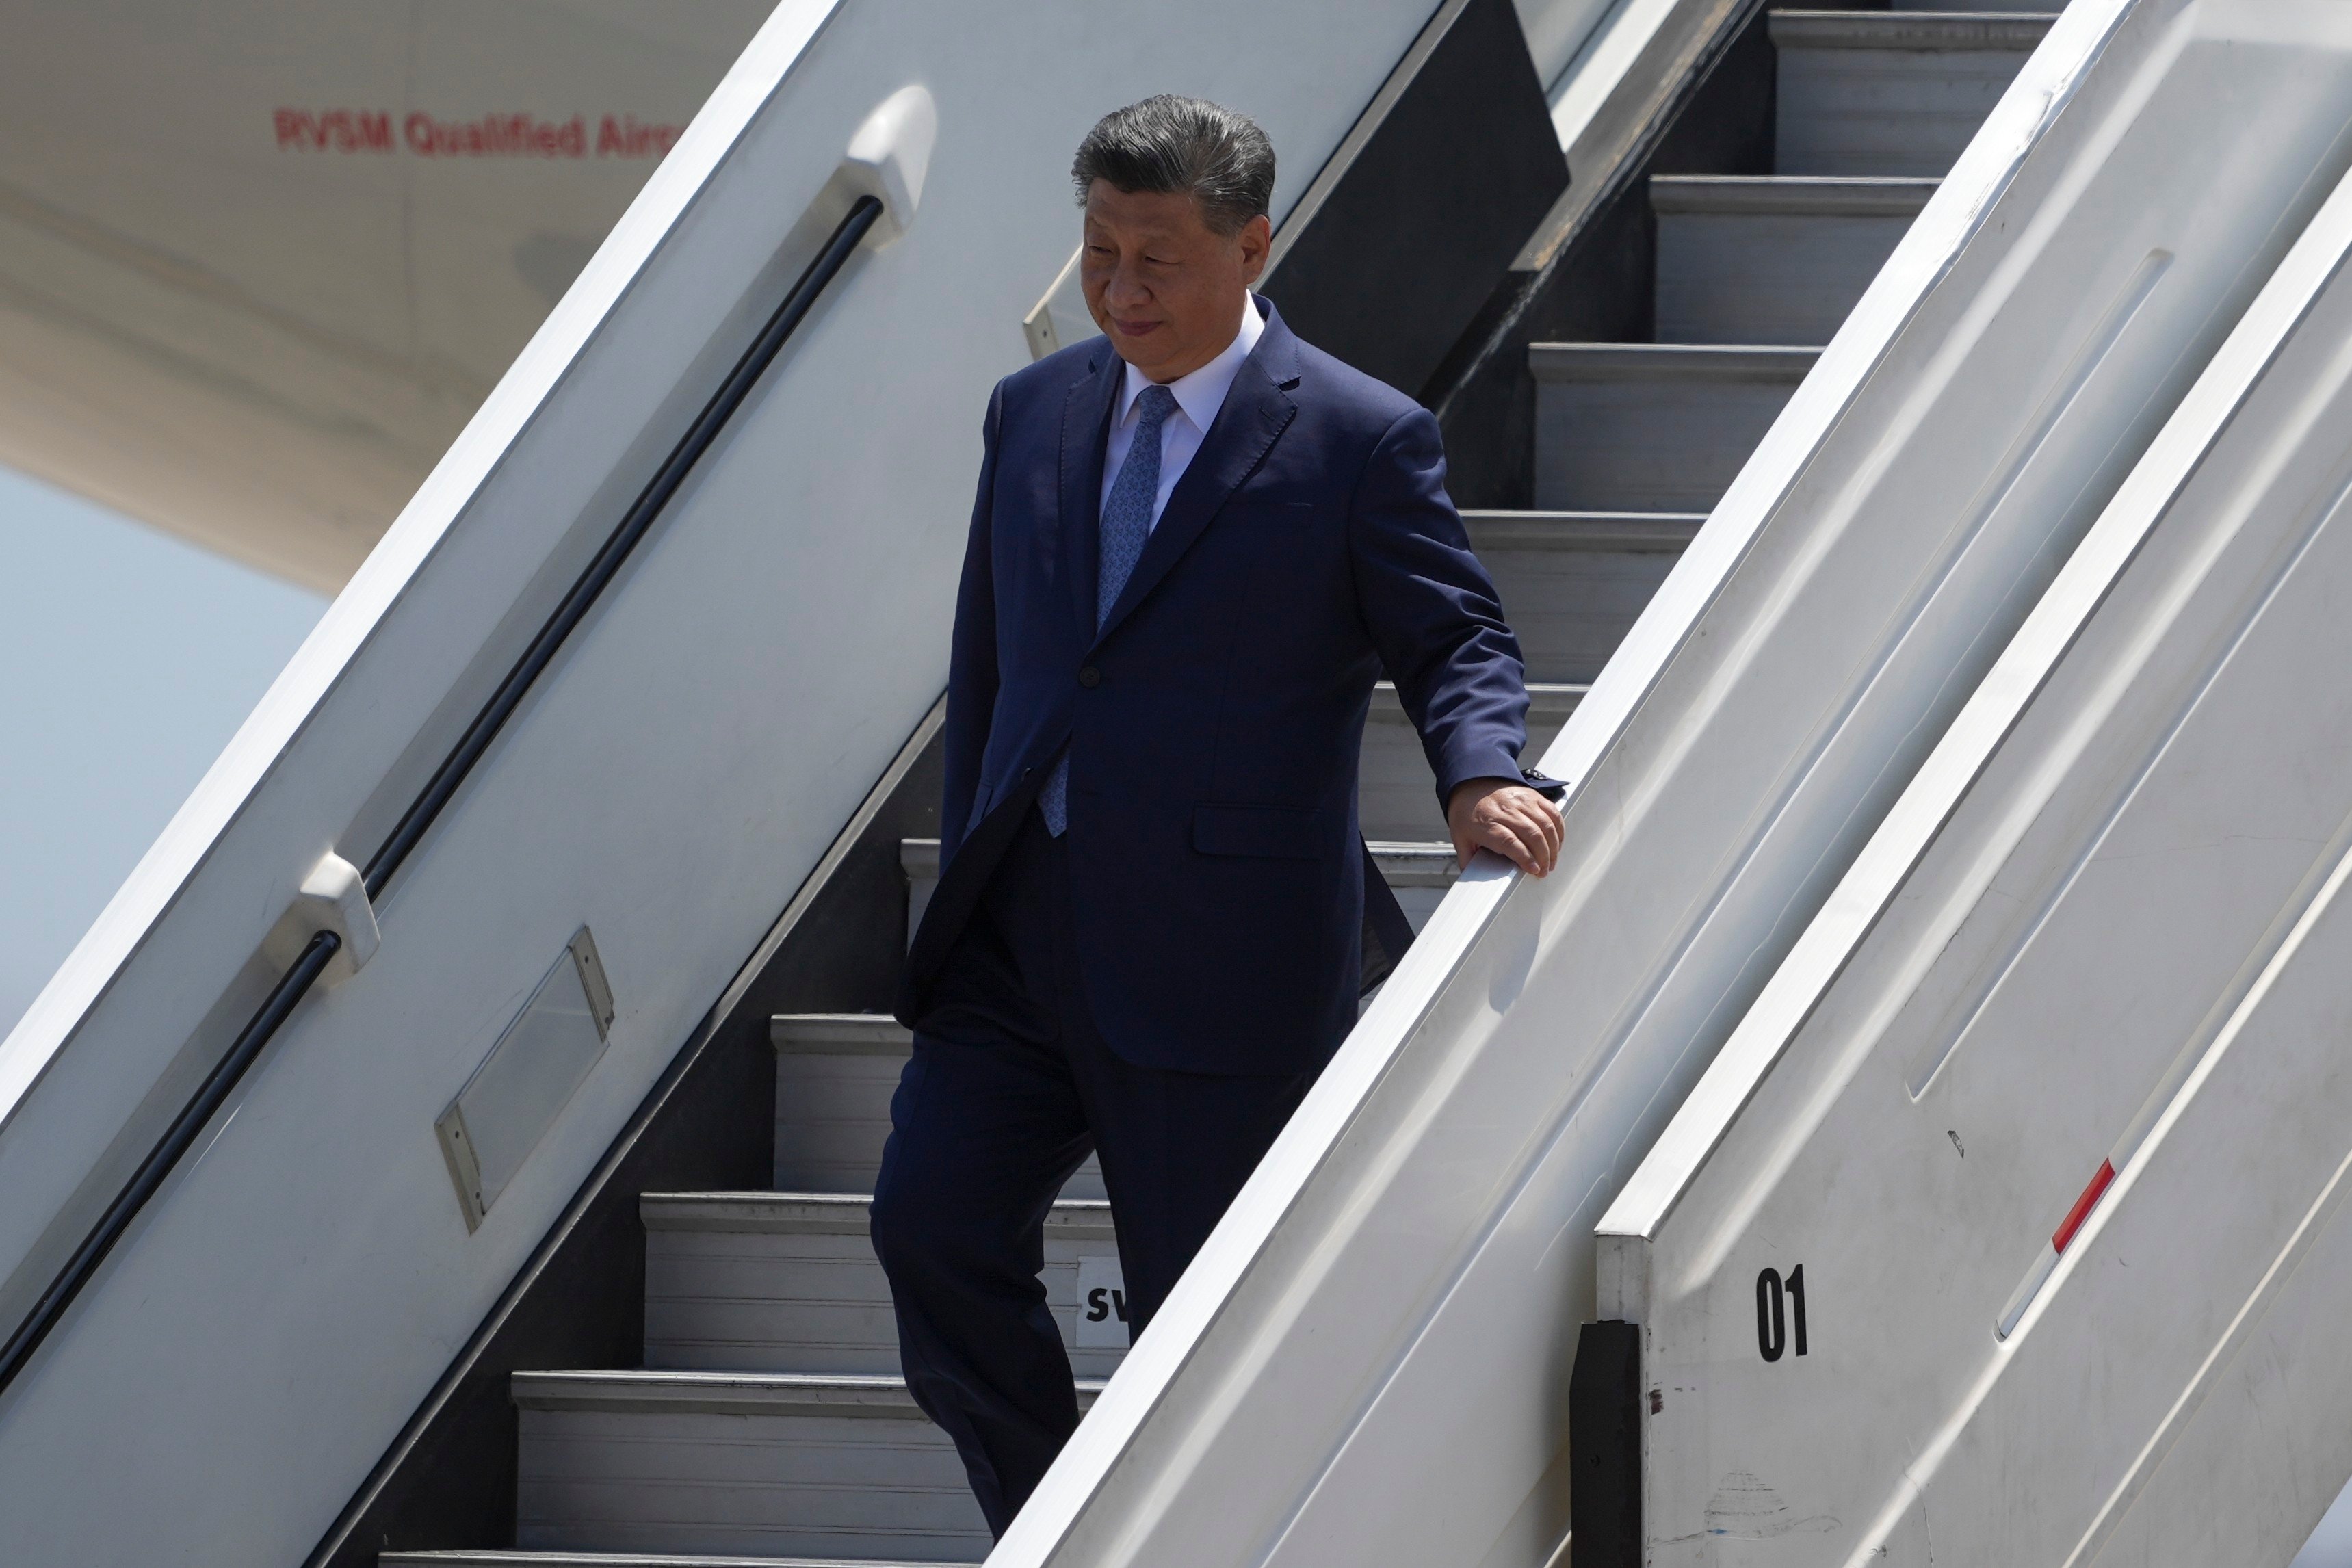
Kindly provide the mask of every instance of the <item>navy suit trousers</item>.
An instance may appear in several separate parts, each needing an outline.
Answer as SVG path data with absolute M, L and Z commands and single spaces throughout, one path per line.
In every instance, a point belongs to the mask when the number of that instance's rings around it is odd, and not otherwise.
M 1192 1073 L 1138 1066 L 1112 1052 L 1094 1026 L 1076 966 L 1067 841 L 1049 837 L 1033 805 L 1019 828 L 928 992 L 898 1090 L 872 1212 L 873 1242 L 893 1289 L 906 1376 L 916 1402 L 956 1443 L 991 1530 L 1001 1536 L 1078 1421 L 1072 1371 L 1041 1284 L 1045 1224 L 1055 1194 L 1091 1151 L 1098 1154 L 1117 1229 L 1131 1332 L 1140 1332 L 1305 1094 L 1314 1073 L 1251 1077 Z

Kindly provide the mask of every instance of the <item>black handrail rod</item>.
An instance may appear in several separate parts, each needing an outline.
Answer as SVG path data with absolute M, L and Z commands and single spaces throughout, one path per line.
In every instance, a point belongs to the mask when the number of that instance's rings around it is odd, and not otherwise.
M 441 815 L 537 679 L 585 616 L 883 211 L 879 199 L 866 195 L 855 203 L 726 378 L 369 862 L 362 878 L 371 901 L 376 898 Z M 323 930 L 311 939 L 0 1350 L 0 1393 L 5 1393 L 59 1321 L 132 1223 L 340 950 L 341 938 Z
M 290 969 L 278 981 L 261 1005 L 64 1265 L 0 1351 L 0 1390 L 6 1387 L 42 1343 L 148 1201 L 160 1187 L 261 1051 L 340 950 L 342 939 L 330 930 L 314 933 Z
M 363 878 L 368 897 L 375 900 L 435 822 L 571 631 L 583 619 L 701 457 L 733 416 L 760 377 L 884 209 L 877 197 L 860 196 L 649 483 L 366 866 Z

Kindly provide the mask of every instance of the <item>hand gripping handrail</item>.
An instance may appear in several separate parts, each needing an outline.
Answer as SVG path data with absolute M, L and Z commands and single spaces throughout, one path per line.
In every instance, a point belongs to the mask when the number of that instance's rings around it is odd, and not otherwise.
M 541 673 L 596 602 L 824 290 L 886 210 L 882 199 L 859 195 L 756 337 L 369 861 L 362 875 L 368 899 L 376 900 L 457 794 Z M 307 944 L 0 1350 L 0 1395 L 5 1393 L 285 1021 L 320 977 L 342 944 L 335 931 L 320 930 Z

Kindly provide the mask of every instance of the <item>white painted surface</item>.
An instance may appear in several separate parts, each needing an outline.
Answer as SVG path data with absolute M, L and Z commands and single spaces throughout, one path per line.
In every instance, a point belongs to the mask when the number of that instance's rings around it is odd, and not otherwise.
M 1565 1389 L 1577 1324 L 1592 1313 L 1591 1226 L 1656 1132 L 2342 167 L 2352 83 L 2323 7 L 2075 5 L 2053 29 L 1542 760 L 1575 785 L 1561 868 L 1541 884 L 1477 865 L 1447 897 L 993 1557 L 1001 1564 L 1542 1563 L 1565 1525 Z M 2216 100 L 2242 116 L 2236 134 L 2216 135 Z M 2170 258 L 2154 291 L 2141 266 L 2156 248 Z
M 1135 10 L 1069 4 L 1015 31 L 967 6 L 879 0 L 834 15 L 821 0 L 779 11 L 146 860 L 0 1051 L 0 1306 L 18 1312 L 260 992 L 256 948 L 321 851 L 363 858 L 814 246 L 802 217 L 873 108 L 910 82 L 931 90 L 940 126 L 916 224 L 902 240 L 856 258 L 378 908 L 383 948 L 352 981 L 306 1005 L 0 1409 L 0 1506 L 19 1552 L 56 1561 L 278 1562 L 307 1552 L 937 695 L 987 386 L 1024 360 L 1007 326 L 1068 245 L 1067 152 L 1100 107 L 1173 85 L 1259 114 L 1294 170 L 1313 170 L 1416 33 L 1421 6 L 1366 0 L 1346 15 L 1212 6 L 1175 46 Z M 592 923 L 621 1009 L 610 1048 L 476 1236 L 465 1236 L 431 1124 L 573 929 Z
M 1646 1326 L 1645 1530 L 1657 1563 L 1985 1561 L 2286 1564 L 2352 1472 L 2341 1301 L 2352 1277 L 2352 1241 L 2338 1214 L 2352 1158 L 2352 1086 L 2341 1045 L 2352 1019 L 2352 778 L 2351 618 L 2352 496 L 2352 181 L 2320 213 L 1920 771 L 1602 1224 L 1603 1311 Z M 2004 1299 L 2108 1155 L 2117 1173 L 2006 1342 L 1992 1331 Z M 1802 1266 L 1808 1289 L 1810 1353 L 1765 1360 L 1755 1312 L 1760 1269 Z

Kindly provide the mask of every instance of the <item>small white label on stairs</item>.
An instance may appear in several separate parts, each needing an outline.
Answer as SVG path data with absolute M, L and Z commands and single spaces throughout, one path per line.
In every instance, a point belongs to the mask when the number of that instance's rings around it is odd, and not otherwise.
M 1124 1348 L 1129 1344 L 1126 1295 L 1119 1260 L 1116 1255 L 1083 1257 L 1078 1261 L 1078 1312 L 1075 1344 L 1079 1348 Z

